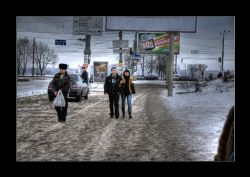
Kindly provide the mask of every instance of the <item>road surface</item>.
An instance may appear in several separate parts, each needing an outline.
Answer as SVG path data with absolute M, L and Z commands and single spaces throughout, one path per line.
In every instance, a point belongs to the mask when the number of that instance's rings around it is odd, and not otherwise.
M 58 123 L 55 109 L 49 101 L 46 94 L 21 98 L 17 99 L 17 150 L 16 157 L 17 161 L 212 161 L 217 149 L 217 143 L 209 139 L 218 139 L 219 134 L 207 128 L 207 124 L 202 124 L 200 118 L 196 118 L 189 120 L 182 117 L 176 117 L 166 103 L 167 93 L 166 88 L 161 84 L 153 85 L 155 84 L 136 84 L 136 92 L 132 100 L 133 118 L 129 119 L 126 113 L 126 118 L 112 119 L 109 116 L 109 106 L 108 97 L 101 92 L 90 95 L 88 100 L 84 100 L 77 102 L 70 99 L 67 119 L 65 123 Z

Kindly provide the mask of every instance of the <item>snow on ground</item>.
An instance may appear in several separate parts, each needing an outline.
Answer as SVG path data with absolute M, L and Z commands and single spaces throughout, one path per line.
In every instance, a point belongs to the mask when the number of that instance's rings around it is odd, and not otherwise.
M 29 78 L 28 77 L 29 81 L 25 81 L 21 82 L 20 81 L 16 82 L 16 92 L 17 90 L 16 97 L 19 98 L 25 97 L 29 96 L 46 94 L 47 93 L 48 85 L 51 80 L 51 78 L 46 78 L 40 79 L 42 78 Z M 103 92 L 103 84 L 105 83 L 90 83 L 89 85 L 90 91 L 90 95 L 99 94 L 96 92 Z
M 104 92 L 104 83 L 102 82 L 98 82 L 100 83 L 91 83 L 89 84 L 90 92 L 91 95 L 96 94 L 96 92 Z
M 170 108 L 171 112 L 170 114 L 179 119 L 179 124 L 185 124 L 182 129 L 187 129 L 188 134 L 186 135 L 188 140 L 192 139 L 201 141 L 199 147 L 204 149 L 198 152 L 204 153 L 210 149 L 217 150 L 218 142 L 218 138 L 222 131 L 226 118 L 231 107 L 235 105 L 235 96 L 234 81 L 224 82 L 220 79 L 216 79 L 216 80 L 208 82 L 201 92 L 197 92 L 178 94 L 181 91 L 186 91 L 177 87 L 174 88 L 173 96 L 171 97 L 166 96 L 161 98 L 166 107 Z M 162 94 L 167 96 L 167 91 L 163 89 Z M 194 147 L 189 147 L 194 149 L 198 148 L 197 143 Z M 200 120 L 197 124 L 196 120 Z M 211 142 L 209 146 L 207 142 Z M 205 136 L 207 139 L 203 140 Z M 195 90 L 195 88 L 192 89 Z
M 235 101 L 235 96 L 234 81 L 224 82 L 220 79 L 215 80 L 207 83 L 207 86 L 204 87 L 201 92 L 197 92 L 178 94 L 178 93 L 184 89 L 174 88 L 173 96 L 171 97 L 167 97 L 167 102 L 169 103 L 168 107 L 169 106 L 180 113 L 182 113 L 186 116 L 193 115 L 189 113 L 195 110 L 195 113 L 200 114 L 202 113 L 203 116 L 207 116 L 204 112 L 206 109 L 206 112 L 212 111 L 213 112 L 217 112 L 216 115 L 221 116 L 223 116 L 228 113 L 229 109 L 234 105 Z M 189 112 L 184 113 L 188 108 Z M 195 88 L 192 89 L 195 90 Z
M 167 97 L 167 90 L 165 87 L 165 81 L 135 81 L 136 93 L 133 97 L 132 101 L 133 109 L 133 119 L 128 119 L 126 109 L 126 118 L 113 119 L 109 118 L 109 109 L 108 96 L 103 95 L 103 83 L 95 83 L 90 86 L 92 90 L 89 99 L 80 102 L 70 101 L 69 106 L 67 120 L 65 124 L 58 123 L 55 109 L 49 101 L 46 94 L 22 98 L 17 98 L 17 152 L 16 156 L 18 161 L 38 161 L 42 160 L 57 161 L 87 161 L 178 161 L 212 161 L 218 146 L 218 140 L 220 135 L 229 110 L 234 103 L 234 81 L 226 82 L 219 80 L 207 82 L 207 86 L 200 92 L 185 93 L 186 90 L 179 88 L 176 84 L 172 97 Z
M 47 91 L 48 85 L 51 79 L 46 79 L 42 80 L 35 78 L 37 79 L 30 79 L 29 81 L 21 82 L 16 82 L 16 88 L 17 94 L 16 92 L 17 98 L 19 98 L 29 96 L 35 95 L 39 95 L 47 93 Z

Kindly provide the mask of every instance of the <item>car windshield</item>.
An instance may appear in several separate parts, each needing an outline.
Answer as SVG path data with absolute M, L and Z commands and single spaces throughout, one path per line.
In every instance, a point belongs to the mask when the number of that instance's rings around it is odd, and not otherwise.
M 73 81 L 79 81 L 79 76 L 75 74 L 69 74 L 70 79 Z

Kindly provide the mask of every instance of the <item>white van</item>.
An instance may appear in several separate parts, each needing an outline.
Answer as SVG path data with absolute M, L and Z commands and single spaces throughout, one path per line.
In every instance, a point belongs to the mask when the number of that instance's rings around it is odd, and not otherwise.
M 173 74 L 173 79 L 176 79 L 180 77 L 182 75 L 178 74 Z

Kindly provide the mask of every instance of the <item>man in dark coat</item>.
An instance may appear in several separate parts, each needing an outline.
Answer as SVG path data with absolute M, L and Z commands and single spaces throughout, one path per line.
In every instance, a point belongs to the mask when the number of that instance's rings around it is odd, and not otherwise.
M 88 73 L 83 65 L 82 69 L 83 71 L 81 76 L 83 80 L 83 83 L 84 81 L 87 85 L 88 83 Z
M 219 72 L 217 76 L 217 78 L 221 78 L 223 76 L 222 73 L 223 72 Z
M 121 80 L 121 76 L 119 76 L 116 72 L 116 68 L 114 67 L 112 67 L 111 70 L 112 73 L 107 77 L 106 78 L 104 86 L 104 94 L 108 94 L 109 95 L 110 111 L 110 117 L 113 118 L 114 116 L 114 105 L 115 107 L 115 116 L 118 120 L 119 116 L 119 96 L 120 89 L 119 85 Z
M 52 84 L 52 91 L 55 95 L 55 98 L 57 95 L 59 90 L 61 90 L 65 100 L 65 107 L 55 107 L 56 110 L 58 115 L 58 121 L 61 122 L 65 122 L 66 120 L 67 111 L 68 105 L 68 96 L 71 84 L 70 79 L 70 78 L 67 73 L 66 68 L 67 70 L 67 64 L 59 64 L 59 69 L 60 69 L 59 73 L 56 74 L 53 79 Z

